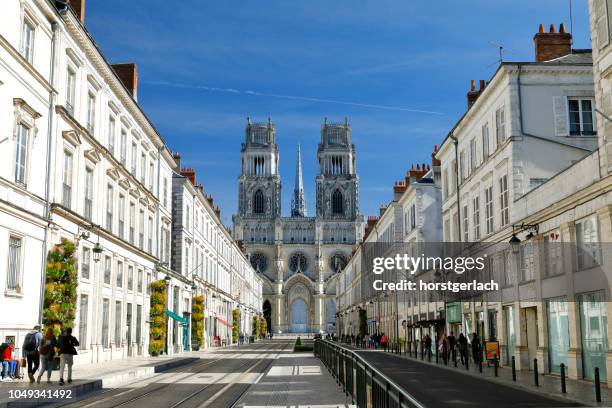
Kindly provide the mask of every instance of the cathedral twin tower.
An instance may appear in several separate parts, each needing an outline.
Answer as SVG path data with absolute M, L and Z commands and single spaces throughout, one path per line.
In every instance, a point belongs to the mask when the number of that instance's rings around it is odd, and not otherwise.
M 236 239 L 242 241 L 253 266 L 263 279 L 264 316 L 268 321 L 268 327 L 273 333 L 296 332 L 331 332 L 335 323 L 335 303 L 336 273 L 345 266 L 353 246 L 363 235 L 363 216 L 359 213 L 358 186 L 359 182 L 355 164 L 355 148 L 351 141 L 351 129 L 347 120 L 343 123 L 323 123 L 318 151 L 318 173 L 316 179 L 316 216 L 308 217 L 302 177 L 301 151 L 298 145 L 295 186 L 292 195 L 291 216 L 281 217 L 281 181 L 279 173 L 279 155 L 274 124 L 269 118 L 267 123 L 253 123 L 247 119 L 245 139 L 241 149 L 241 173 L 238 179 L 238 212 L 234 217 L 234 233 Z

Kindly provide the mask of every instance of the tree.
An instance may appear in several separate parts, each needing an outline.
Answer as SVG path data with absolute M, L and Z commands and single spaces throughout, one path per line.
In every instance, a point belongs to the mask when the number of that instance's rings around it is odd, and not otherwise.
M 259 317 L 257 316 L 253 316 L 252 327 L 252 334 L 256 340 L 257 339 L 260 337 L 260 324 Z
M 267 321 L 265 318 L 261 318 L 260 321 L 260 328 L 259 332 L 260 334 L 260 338 L 262 338 L 266 336 L 268 328 L 267 327 Z

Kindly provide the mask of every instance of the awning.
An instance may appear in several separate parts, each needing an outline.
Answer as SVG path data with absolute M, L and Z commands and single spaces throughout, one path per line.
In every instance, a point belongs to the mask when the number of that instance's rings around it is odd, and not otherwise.
M 228 322 L 223 319 L 219 317 L 215 317 L 215 320 L 219 321 L 223 324 L 228 327 L 232 327 L 233 326 L 228 323 Z
M 180 323 L 181 323 L 185 324 L 188 323 L 188 319 L 185 318 L 180 316 L 177 314 L 169 310 L 167 310 L 166 313 L 168 316 L 176 320 Z

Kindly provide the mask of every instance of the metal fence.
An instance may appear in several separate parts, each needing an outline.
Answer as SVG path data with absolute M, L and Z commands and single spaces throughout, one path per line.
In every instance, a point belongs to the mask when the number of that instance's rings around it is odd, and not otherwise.
M 371 365 L 355 352 L 325 340 L 316 340 L 314 346 L 314 353 L 326 366 L 334 378 L 342 388 L 346 395 L 351 396 L 353 402 L 359 408 L 425 408 L 415 398 Z

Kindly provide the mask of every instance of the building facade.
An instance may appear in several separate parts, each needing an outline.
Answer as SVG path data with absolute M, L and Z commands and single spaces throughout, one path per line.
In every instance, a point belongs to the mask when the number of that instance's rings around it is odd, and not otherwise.
M 333 332 L 336 311 L 335 302 L 337 272 L 343 268 L 350 254 L 351 248 L 361 237 L 364 219 L 359 212 L 358 190 L 359 180 L 356 171 L 355 147 L 351 142 L 351 128 L 347 121 L 338 124 L 324 123 L 321 128 L 321 138 L 317 154 L 319 166 L 316 181 L 316 215 L 307 216 L 301 169 L 301 154 L 298 147 L 295 184 L 290 217 L 281 216 L 281 181 L 278 169 L 279 157 L 275 128 L 270 119 L 267 123 L 253 123 L 248 120 L 241 152 L 241 174 L 238 179 L 239 205 L 238 212 L 234 217 L 234 235 L 244 245 L 254 268 L 263 279 L 264 315 L 268 320 L 268 326 L 274 333 L 295 332 Z

